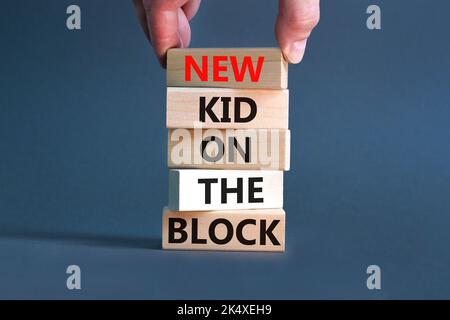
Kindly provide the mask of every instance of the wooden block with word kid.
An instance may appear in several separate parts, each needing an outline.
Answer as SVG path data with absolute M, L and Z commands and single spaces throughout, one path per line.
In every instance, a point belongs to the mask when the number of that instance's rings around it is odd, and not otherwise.
M 167 88 L 167 110 L 166 120 L 168 128 L 263 128 L 288 129 L 289 105 L 289 90 L 228 89 L 206 88 Z
M 243 88 L 287 89 L 288 77 L 288 65 L 284 58 L 279 48 L 210 48 L 206 49 L 202 48 L 192 48 L 190 49 L 169 49 L 167 56 L 167 86 L 192 87 L 210 87 Z
M 285 250 L 285 212 L 281 209 L 267 209 L 224 211 L 195 211 L 183 212 L 171 211 L 165 207 L 163 217 L 163 228 L 162 232 L 163 238 L 162 245 L 163 249 L 196 250 L 217 250 L 240 251 L 276 251 L 281 252 Z
M 169 209 L 176 211 L 196 211 L 219 210 L 251 209 L 274 208 L 283 208 L 283 171 L 241 170 L 231 170 L 173 169 L 169 171 Z
M 285 171 L 289 170 L 290 162 L 290 130 L 266 129 L 180 129 L 169 129 L 168 134 L 168 168 L 192 168 L 215 169 L 244 169 L 281 170 Z

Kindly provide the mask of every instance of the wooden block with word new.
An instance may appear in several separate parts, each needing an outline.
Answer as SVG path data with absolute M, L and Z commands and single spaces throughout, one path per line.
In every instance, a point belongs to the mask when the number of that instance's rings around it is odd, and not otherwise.
M 163 217 L 163 227 L 162 232 L 163 238 L 162 245 L 163 249 L 196 250 L 216 250 L 239 251 L 277 251 L 281 252 L 285 250 L 285 212 L 281 209 L 267 209 L 224 211 L 193 211 L 185 212 L 171 211 L 165 207 Z
M 241 170 L 213 170 L 191 169 L 173 169 L 169 171 L 169 209 L 176 211 L 197 211 L 220 210 L 252 209 L 273 208 L 283 208 L 283 171 Z
M 276 48 L 192 48 L 190 49 L 169 49 L 167 56 L 167 86 L 192 87 L 211 87 L 244 88 L 287 89 L 288 76 L 288 64 L 284 59 L 280 49 Z
M 269 128 L 288 129 L 288 122 L 289 90 L 281 90 L 234 89 L 206 88 L 183 88 L 167 87 L 167 94 L 166 123 L 168 128 Z
M 215 169 L 244 169 L 281 170 L 285 171 L 289 170 L 290 162 L 290 130 L 266 129 L 180 129 L 169 129 L 168 136 L 168 168 L 192 168 Z

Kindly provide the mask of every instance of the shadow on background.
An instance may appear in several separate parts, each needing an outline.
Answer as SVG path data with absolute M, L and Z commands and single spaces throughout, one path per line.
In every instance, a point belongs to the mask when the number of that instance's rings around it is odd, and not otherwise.
M 38 230 L 25 230 L 13 229 L 1 230 L 0 228 L 0 239 L 18 239 L 34 241 L 57 242 L 62 243 L 88 246 L 107 247 L 127 248 L 161 250 L 161 238 L 151 237 L 132 237 L 120 235 L 113 235 L 97 234 L 78 232 L 61 232 Z

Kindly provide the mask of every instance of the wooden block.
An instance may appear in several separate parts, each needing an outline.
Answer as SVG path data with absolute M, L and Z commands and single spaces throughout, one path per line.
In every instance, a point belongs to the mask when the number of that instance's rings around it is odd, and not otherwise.
M 281 170 L 288 171 L 290 164 L 290 130 L 266 129 L 170 129 L 168 133 L 168 168 L 192 168 L 215 169 L 245 169 Z
M 281 52 L 278 48 L 193 48 L 189 49 L 169 49 L 167 56 L 167 86 L 192 87 L 210 87 L 245 88 L 286 89 L 288 78 L 288 65 Z
M 267 209 L 247 210 L 225 211 L 206 211 L 201 212 L 195 211 L 184 212 L 170 211 L 165 207 L 163 217 L 163 231 L 162 229 L 163 240 L 162 249 L 197 250 L 253 251 L 277 251 L 281 252 L 285 250 L 285 212 L 281 209 Z
M 230 89 L 207 88 L 181 88 L 169 87 L 167 90 L 167 106 L 166 123 L 168 128 L 269 128 L 288 129 L 288 120 L 289 90 L 283 90 Z
M 253 209 L 272 208 L 283 208 L 283 171 L 243 170 L 229 170 L 173 169 L 169 171 L 169 209 L 176 211 L 196 211 L 219 210 Z

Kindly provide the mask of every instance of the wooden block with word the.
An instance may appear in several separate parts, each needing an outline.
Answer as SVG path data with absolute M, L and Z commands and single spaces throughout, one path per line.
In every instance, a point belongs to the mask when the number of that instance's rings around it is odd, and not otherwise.
M 254 251 L 276 251 L 281 252 L 285 250 L 285 212 L 281 209 L 266 209 L 246 210 L 224 211 L 193 211 L 185 212 L 171 211 L 165 207 L 163 217 L 163 226 L 162 232 L 163 238 L 162 245 L 163 249 L 196 250 Z
M 253 170 L 213 170 L 191 169 L 173 169 L 169 171 L 169 209 L 176 211 L 197 211 L 220 210 L 252 209 L 273 208 L 283 208 L 283 171 Z
M 288 119 L 289 93 L 288 89 L 282 90 L 231 89 L 209 88 L 183 88 L 167 87 L 167 94 L 166 123 L 168 128 L 267 128 L 288 129 Z
M 192 87 L 211 87 L 244 88 L 287 89 L 288 76 L 288 65 L 284 58 L 279 48 L 192 48 L 190 49 L 169 49 L 167 56 L 167 86 Z
M 257 169 L 268 170 L 281 170 L 285 171 L 289 170 L 290 162 L 290 130 L 266 129 L 186 129 L 180 128 L 178 129 L 169 129 L 168 134 L 168 168 L 175 168 L 222 169 L 247 170 Z

